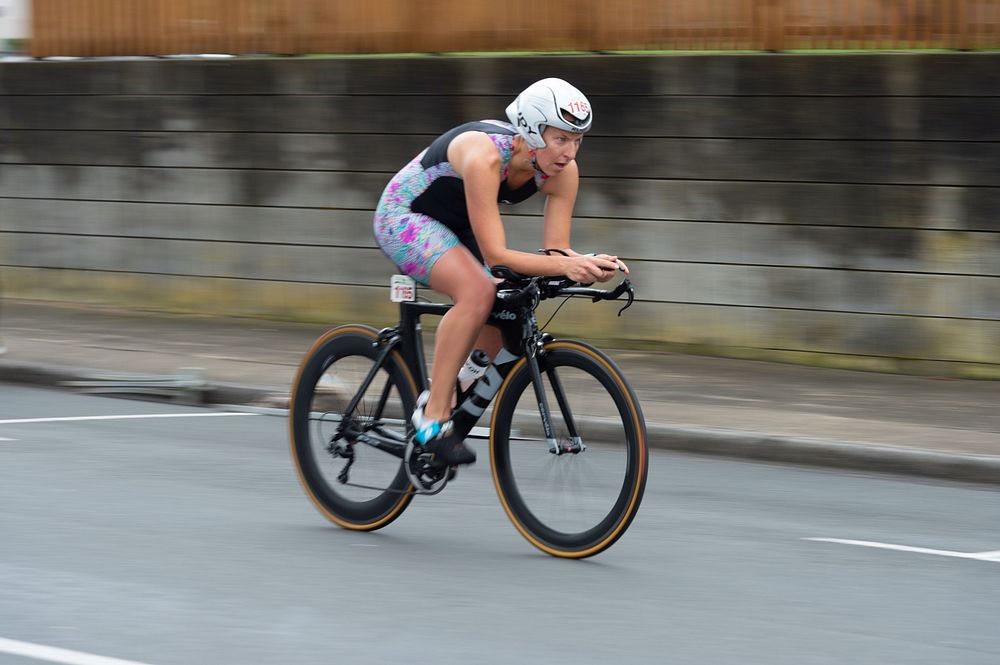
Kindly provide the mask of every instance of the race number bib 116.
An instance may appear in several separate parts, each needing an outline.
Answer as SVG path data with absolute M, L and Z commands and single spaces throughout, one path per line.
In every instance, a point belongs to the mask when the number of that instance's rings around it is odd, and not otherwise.
M 390 285 L 390 300 L 393 302 L 409 302 L 415 300 L 416 285 L 413 279 L 405 275 L 392 275 Z

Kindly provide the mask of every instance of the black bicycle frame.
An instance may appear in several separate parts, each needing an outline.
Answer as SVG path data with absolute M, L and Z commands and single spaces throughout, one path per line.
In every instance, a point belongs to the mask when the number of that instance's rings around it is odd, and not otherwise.
M 500 329 L 503 342 L 502 348 L 484 374 L 458 396 L 458 404 L 452 417 L 455 434 L 463 438 L 469 434 L 493 399 L 518 360 L 526 355 L 545 434 L 551 453 L 578 452 L 582 449 L 561 383 L 552 368 L 546 370 L 573 441 L 564 451 L 557 445 L 538 361 L 545 341 L 552 338 L 539 332 L 534 312 L 534 304 L 508 303 L 502 290 L 498 295 L 487 323 Z M 420 317 L 425 315 L 442 316 L 452 308 L 451 304 L 416 302 L 400 302 L 400 326 L 381 330 L 378 343 L 383 348 L 358 394 L 346 410 L 345 416 L 350 414 L 390 352 L 398 348 L 420 390 L 426 390 L 429 384 L 423 347 Z M 376 432 L 357 435 L 355 439 L 401 457 L 406 445 Z M 379 414 L 387 399 L 389 387 L 388 383 L 380 399 Z
M 498 296 L 488 322 L 500 330 L 503 341 L 501 350 L 483 375 L 458 397 L 458 403 L 452 418 L 454 430 L 457 435 L 464 438 L 473 428 L 498 391 L 517 361 L 524 355 L 526 342 L 533 342 L 538 333 L 532 309 L 525 307 L 512 308 Z M 453 306 L 448 304 L 413 302 L 401 302 L 400 307 L 400 325 L 397 329 L 402 355 L 421 391 L 429 387 L 422 337 L 421 315 L 444 316 Z

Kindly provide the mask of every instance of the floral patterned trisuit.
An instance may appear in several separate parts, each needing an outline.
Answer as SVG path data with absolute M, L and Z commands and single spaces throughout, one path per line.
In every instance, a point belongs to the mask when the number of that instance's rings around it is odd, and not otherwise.
M 460 244 L 468 248 L 479 261 L 484 260 L 474 236 L 469 218 L 463 181 L 447 160 L 448 147 L 454 138 L 467 131 L 479 131 L 488 135 L 500 153 L 501 183 L 497 199 L 500 204 L 514 204 L 524 201 L 538 191 L 547 177 L 536 168 L 535 177 L 514 191 L 509 188 L 506 180 L 513 149 L 513 141 L 517 133 L 513 126 L 505 122 L 487 120 L 463 124 L 441 135 L 394 176 L 385 189 L 376 208 L 374 219 L 374 235 L 381 249 L 400 270 L 424 285 L 428 285 L 429 276 L 434 263 L 448 250 Z

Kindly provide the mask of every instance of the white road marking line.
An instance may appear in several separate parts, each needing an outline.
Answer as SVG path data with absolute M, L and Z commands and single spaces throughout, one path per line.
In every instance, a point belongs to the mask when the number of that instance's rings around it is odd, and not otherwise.
M 150 414 L 113 415 L 99 416 L 57 417 L 0 420 L 0 425 L 7 424 L 19 424 L 53 422 L 86 421 L 113 420 L 136 419 L 165 418 L 206 417 L 249 416 L 258 415 L 253 413 L 217 412 L 209 412 L 207 413 Z
M 17 439 L 13 439 L 4 437 L 0 437 L 0 441 L 14 441 Z
M 1000 550 L 981 552 L 961 552 L 900 545 L 870 541 L 830 538 L 804 538 L 804 540 L 842 544 L 899 551 L 979 560 L 996 562 L 1000 562 Z
M 101 656 L 92 654 L 8 639 L 0 638 L 0 653 L 6 653 L 24 657 L 69 665 L 149 665 L 148 663 Z
M 1000 562 L 1000 549 L 995 551 L 990 551 L 977 553 L 974 555 L 977 559 L 989 561 Z
M 230 409 L 234 412 L 245 413 L 256 415 L 276 416 L 281 417 L 287 417 L 289 413 L 288 408 L 281 408 L 265 407 L 238 405 L 224 405 L 226 409 Z
M 710 400 L 728 401 L 751 402 L 759 402 L 763 400 L 756 398 L 745 398 L 729 396 L 698 394 L 691 393 L 685 396 L 694 397 Z

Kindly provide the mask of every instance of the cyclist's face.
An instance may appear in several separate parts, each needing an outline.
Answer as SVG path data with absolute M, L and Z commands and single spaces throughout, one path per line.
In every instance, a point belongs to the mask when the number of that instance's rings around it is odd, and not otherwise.
M 543 131 L 542 136 L 546 147 L 536 151 L 536 160 L 542 171 L 551 176 L 556 175 L 564 170 L 569 164 L 575 160 L 583 139 L 582 134 L 547 126 Z

